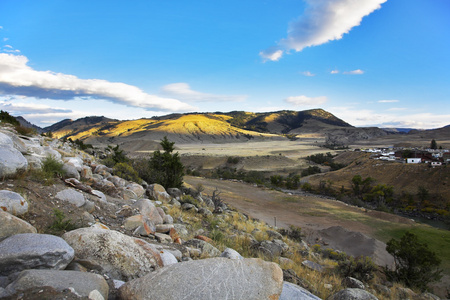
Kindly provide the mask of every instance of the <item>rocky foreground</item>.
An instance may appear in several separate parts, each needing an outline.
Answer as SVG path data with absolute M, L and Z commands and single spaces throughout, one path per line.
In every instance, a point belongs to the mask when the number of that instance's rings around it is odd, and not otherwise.
M 306 244 L 293 243 L 276 231 L 255 229 L 250 233 L 236 227 L 232 238 L 245 240 L 253 253 L 258 253 L 260 258 L 245 258 L 231 247 L 220 251 L 209 237 L 203 235 L 207 229 L 200 226 L 208 220 L 223 224 L 237 218 L 245 222 L 254 222 L 243 215 L 230 209 L 224 203 L 219 207 L 208 197 L 192 190 L 166 189 L 157 184 L 141 184 L 130 182 L 112 174 L 112 170 L 85 153 L 74 149 L 71 144 L 40 136 L 27 137 L 19 136 L 11 129 L 4 127 L 0 130 L 0 212 L 0 298 L 9 299 L 318 299 L 311 284 L 293 274 L 291 270 L 283 269 L 279 266 L 294 263 L 289 257 L 298 252 L 309 258 L 314 256 Z M 355 279 L 347 278 L 339 290 L 328 283 L 331 296 L 327 299 L 377 299 L 374 294 L 392 297 L 390 289 L 379 285 L 379 292 L 367 291 L 367 285 Z M 23 176 L 41 168 L 47 156 L 64 163 L 65 178 L 35 186 Z M 431 294 L 416 295 L 411 290 L 401 289 L 405 297 L 417 299 L 439 299 Z M 322 272 L 323 265 L 304 259 L 303 266 L 312 272 Z M 195 199 L 194 204 L 183 201 L 189 195 L 188 199 Z M 60 217 L 63 210 L 71 220 Z

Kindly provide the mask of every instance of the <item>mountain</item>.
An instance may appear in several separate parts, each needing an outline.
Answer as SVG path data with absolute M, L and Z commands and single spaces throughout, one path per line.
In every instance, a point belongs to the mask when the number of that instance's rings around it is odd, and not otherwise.
M 74 120 L 64 120 L 44 129 L 52 132 L 59 138 L 79 139 L 92 144 L 116 144 L 127 145 L 137 151 L 145 149 L 159 141 L 165 136 L 177 143 L 243 142 L 250 140 L 277 140 L 300 137 L 312 137 L 326 140 L 329 144 L 338 145 L 347 144 L 355 140 L 387 135 L 387 131 L 377 128 L 356 128 L 321 108 L 302 111 L 282 111 L 262 113 L 256 113 L 240 111 L 227 112 L 173 114 L 145 119 L 122 121 L 95 116 Z
M 15 118 L 20 124 L 22 126 L 35 129 L 38 134 L 43 133 L 45 130 L 40 127 L 35 125 L 31 123 L 21 116 L 17 116 L 19 117 L 15 117 Z
M 121 122 L 115 119 L 111 119 L 101 116 L 89 116 L 91 117 L 86 117 L 78 119 L 74 121 L 70 119 L 65 119 L 50 126 L 46 127 L 43 129 L 45 132 L 49 132 L 58 133 L 57 135 L 58 137 L 65 136 L 70 137 L 72 132 L 77 132 L 86 131 L 94 127 L 108 124 L 116 122 Z

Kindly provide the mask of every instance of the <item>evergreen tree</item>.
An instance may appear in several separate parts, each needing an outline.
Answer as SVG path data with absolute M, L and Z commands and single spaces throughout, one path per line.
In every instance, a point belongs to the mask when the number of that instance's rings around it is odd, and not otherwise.
M 430 149 L 437 149 L 437 144 L 435 140 L 436 139 L 432 139 L 430 147 Z
M 166 136 L 161 140 L 160 144 L 162 147 L 164 152 L 159 151 L 161 150 L 154 151 L 152 156 L 149 161 L 150 175 L 149 173 L 150 178 L 144 178 L 144 179 L 153 183 L 158 183 L 162 185 L 166 188 L 180 188 L 183 182 L 184 171 L 184 167 L 181 161 L 180 157 L 178 153 L 173 153 L 174 149 L 174 142 L 170 142 Z
M 395 265 L 395 270 L 389 270 L 386 266 L 385 273 L 389 279 L 395 281 L 402 282 L 409 287 L 416 287 L 425 290 L 430 282 L 438 281 L 441 277 L 442 270 L 438 268 L 440 264 L 441 260 L 437 257 L 436 253 L 428 249 L 428 245 L 419 241 L 416 235 L 407 231 L 399 242 L 397 239 L 391 239 L 387 244 L 386 250 L 394 257 Z

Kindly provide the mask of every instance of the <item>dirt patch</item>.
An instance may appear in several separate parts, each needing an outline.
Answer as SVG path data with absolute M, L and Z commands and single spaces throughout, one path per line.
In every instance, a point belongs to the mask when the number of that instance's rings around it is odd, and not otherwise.
M 215 187 L 222 191 L 222 197 L 226 203 L 251 216 L 278 227 L 287 227 L 292 224 L 301 227 L 307 241 L 311 244 L 315 244 L 322 234 L 326 234 L 330 228 L 338 226 L 341 228 L 340 234 L 328 234 L 326 239 L 321 240 L 322 245 L 336 246 L 337 250 L 342 250 L 351 254 L 370 256 L 380 263 L 390 263 L 391 259 L 385 251 L 385 246 L 382 242 L 375 240 L 376 224 L 390 221 L 394 216 L 404 223 L 412 222 L 407 219 L 383 213 L 374 213 L 333 200 L 315 196 L 305 195 L 291 195 L 280 192 L 243 183 L 186 176 L 185 181 L 193 186 L 201 183 L 205 188 L 204 194 L 211 194 Z

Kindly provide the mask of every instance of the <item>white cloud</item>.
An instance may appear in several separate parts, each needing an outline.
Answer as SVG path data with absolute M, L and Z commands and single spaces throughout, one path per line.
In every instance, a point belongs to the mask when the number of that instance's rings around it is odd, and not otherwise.
M 312 77 L 316 75 L 314 74 L 309 71 L 305 71 L 301 73 L 303 74 L 303 75 L 308 77 Z
M 247 96 L 243 95 L 222 95 L 210 94 L 196 91 L 192 90 L 188 83 L 174 83 L 163 86 L 160 90 L 161 94 L 169 96 L 175 97 L 184 101 L 205 102 L 235 101 L 242 101 L 246 100 Z
M 12 103 L 12 100 L 0 101 L 0 109 L 7 111 L 12 114 L 17 116 L 31 113 L 34 114 L 60 113 L 70 113 L 73 112 L 69 109 L 60 108 L 56 107 L 51 107 L 47 105 L 42 104 L 32 103 L 17 102 L 17 99 L 14 99 Z
M 378 127 L 387 127 L 408 128 L 425 129 L 440 128 L 449 125 L 450 115 L 441 115 L 429 113 L 411 114 L 385 113 L 378 113 L 372 110 L 364 109 L 357 109 L 353 107 L 345 107 L 342 106 L 338 107 L 331 107 L 326 110 L 354 126 L 363 127 L 375 126 Z
M 401 102 L 399 100 L 379 100 L 378 103 L 394 103 Z
M 170 98 L 166 98 L 148 94 L 137 87 L 123 83 L 96 79 L 80 79 L 75 76 L 47 71 L 36 71 L 27 65 L 28 61 L 26 56 L 0 53 L 0 94 L 9 95 L 20 95 L 44 99 L 67 100 L 71 100 L 85 97 L 89 99 L 104 99 L 114 103 L 130 106 L 143 108 L 149 110 L 184 111 L 194 110 L 193 107 L 176 99 Z
M 408 109 L 406 108 L 396 107 L 398 108 L 391 108 L 386 111 L 404 111 Z
M 360 75 L 364 74 L 364 71 L 360 69 L 357 69 L 355 70 L 343 72 L 343 74 L 350 75 Z
M 292 96 L 285 99 L 286 102 L 296 106 L 310 106 L 315 105 L 315 106 L 323 104 L 328 101 L 326 96 L 314 97 L 310 97 L 303 95 L 300 96 Z
M 380 8 L 382 3 L 388 0 L 305 0 L 308 5 L 303 15 L 299 17 L 296 21 L 291 22 L 289 25 L 287 38 L 280 40 L 277 49 L 278 53 L 277 59 L 271 59 L 270 55 L 263 55 L 261 54 L 274 53 L 274 48 L 259 52 L 263 59 L 279 60 L 283 51 L 293 49 L 298 52 L 307 47 L 315 46 L 323 44 L 333 40 L 339 40 L 354 27 L 360 25 L 362 18 L 370 14 L 375 10 Z
M 332 74 L 338 74 L 339 72 L 339 70 L 333 70 L 329 73 Z
M 4 36 L 3 41 L 5 41 L 5 42 L 9 40 L 9 38 L 5 37 Z
M 259 54 L 263 59 L 264 62 L 269 61 L 278 61 L 282 56 L 284 52 L 284 51 L 280 49 L 277 47 L 271 47 L 259 53 Z
M 3 29 L 3 26 L 0 26 L 0 29 Z
M 12 48 L 10 49 L 14 48 L 10 45 L 4 45 L 5 48 Z

